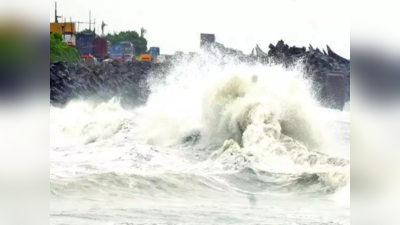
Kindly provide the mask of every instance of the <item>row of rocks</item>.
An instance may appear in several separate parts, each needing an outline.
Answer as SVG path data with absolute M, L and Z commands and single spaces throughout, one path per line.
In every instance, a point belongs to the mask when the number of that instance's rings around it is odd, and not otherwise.
M 281 64 L 287 67 L 292 67 L 298 65 L 299 61 L 304 67 L 304 72 L 305 78 L 312 81 L 314 94 L 316 98 L 320 101 L 323 106 L 342 110 L 346 102 L 350 100 L 350 60 L 346 60 L 335 53 L 327 46 L 328 52 L 322 51 L 317 48 L 315 50 L 310 44 L 309 48 L 296 46 L 290 47 L 281 40 L 276 45 L 270 44 L 268 53 L 266 53 L 257 45 L 250 55 L 246 55 L 242 52 L 234 49 L 228 48 L 219 43 L 210 43 L 204 46 L 205 50 L 214 55 L 220 55 L 227 56 L 231 59 L 233 58 L 241 62 L 250 63 L 263 63 L 267 64 L 272 63 Z
M 72 99 L 81 97 L 81 96 L 98 98 L 106 100 L 116 96 L 119 96 L 123 102 L 136 104 L 144 103 L 148 97 L 149 91 L 147 80 L 150 74 L 161 76 L 166 75 L 172 64 L 157 64 L 146 62 L 136 62 L 122 63 L 114 61 L 90 66 L 80 65 L 69 65 L 63 62 L 50 62 L 50 86 L 51 90 L 50 101 L 52 105 L 63 105 Z M 305 75 L 313 81 L 314 87 L 313 89 L 316 97 L 325 106 L 338 109 L 342 109 L 350 97 L 350 61 L 341 57 L 336 54 L 328 47 L 328 53 L 315 49 L 311 46 L 307 49 L 304 47 L 300 48 L 287 46 L 283 41 L 279 41 L 276 46 L 271 44 L 269 52 L 265 53 L 257 46 L 251 55 L 244 55 L 243 52 L 228 48 L 221 44 L 217 43 L 206 47 L 210 55 L 220 55 L 216 60 L 223 64 L 225 58 L 234 58 L 239 61 L 247 63 L 251 63 L 262 62 L 269 63 L 273 62 L 282 64 L 288 67 L 295 65 L 299 61 L 304 62 Z
M 103 63 L 91 66 L 79 65 L 72 65 L 62 62 L 50 62 L 50 103 L 53 105 L 62 105 L 73 99 L 78 98 L 82 96 L 99 98 L 105 100 L 118 96 L 125 102 L 136 103 L 141 103 L 145 102 L 148 94 L 146 79 L 149 73 L 158 69 L 159 65 L 146 62 L 136 62 L 122 63 L 115 61 L 116 62 Z
M 328 53 L 324 50 L 322 51 L 317 48 L 315 49 L 310 45 L 308 49 L 304 47 L 300 48 L 295 46 L 290 47 L 281 40 L 275 46 L 271 44 L 269 48 L 268 56 L 276 60 L 276 61 L 289 66 L 301 60 L 303 61 L 308 71 L 308 74 L 313 75 L 321 76 L 323 74 L 329 74 L 330 72 L 334 72 L 343 73 L 346 79 L 346 82 L 350 83 L 350 60 L 347 60 L 333 52 L 329 46 L 327 46 Z
M 257 45 L 256 50 L 260 57 L 266 57 L 274 62 L 290 67 L 300 62 L 302 62 L 304 66 L 306 78 L 311 79 L 313 82 L 315 92 L 317 97 L 325 106 L 342 110 L 346 102 L 350 100 L 350 60 L 346 60 L 335 53 L 327 46 L 328 53 L 324 50 L 322 51 L 317 48 L 315 49 L 310 45 L 308 49 L 304 47 L 300 48 L 295 46 L 290 47 L 281 40 L 275 46 L 271 44 L 269 47 L 270 49 L 266 55 Z

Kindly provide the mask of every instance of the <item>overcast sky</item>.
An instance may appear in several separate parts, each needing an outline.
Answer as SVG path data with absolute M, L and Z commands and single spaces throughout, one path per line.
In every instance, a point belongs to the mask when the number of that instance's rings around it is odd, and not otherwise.
M 148 47 L 155 46 L 161 47 L 161 54 L 172 54 L 176 51 L 182 51 L 186 52 L 199 50 L 200 33 L 215 33 L 217 41 L 228 47 L 236 48 L 247 53 L 257 44 L 267 52 L 268 45 L 282 39 L 290 45 L 305 46 L 309 44 L 322 48 L 327 44 L 331 46 L 333 50 L 345 57 L 350 58 L 350 9 L 346 0 L 58 0 L 58 12 L 68 20 L 87 22 L 89 18 L 89 10 L 93 11 L 91 17 L 96 19 L 96 28 L 100 34 L 101 20 L 108 24 L 104 32 L 109 33 L 130 30 L 135 30 L 139 32 L 141 27 L 145 27 L 149 31 L 146 35 L 148 42 Z M 54 1 L 50 0 L 50 21 L 54 21 Z M 79 29 L 83 30 L 86 26 L 80 25 Z

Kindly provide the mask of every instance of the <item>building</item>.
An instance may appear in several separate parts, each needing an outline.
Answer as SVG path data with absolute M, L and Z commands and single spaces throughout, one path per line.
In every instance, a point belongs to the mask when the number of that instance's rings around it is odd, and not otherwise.
M 75 23 L 70 23 L 64 22 L 66 23 L 50 23 L 50 34 L 54 33 L 58 33 L 61 34 L 64 42 L 70 45 L 75 45 L 76 43 L 75 37 L 76 33 L 76 28 Z
M 200 47 L 203 48 L 206 46 L 210 46 L 208 45 L 212 44 L 216 42 L 215 34 L 201 34 L 200 37 L 201 35 L 200 39 L 201 39 L 200 43 Z

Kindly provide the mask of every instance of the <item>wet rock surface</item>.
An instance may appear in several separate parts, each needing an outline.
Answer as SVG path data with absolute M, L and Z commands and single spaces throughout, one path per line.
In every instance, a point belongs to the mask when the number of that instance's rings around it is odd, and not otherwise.
M 281 40 L 275 46 L 271 44 L 269 52 L 266 55 L 257 45 L 256 50 L 258 56 L 266 58 L 276 63 L 282 64 L 288 67 L 295 65 L 297 62 L 301 62 L 304 66 L 306 78 L 313 80 L 313 88 L 316 94 L 317 98 L 324 106 L 337 109 L 343 109 L 345 102 L 350 101 L 350 60 L 345 59 L 332 51 L 328 45 L 327 48 L 327 52 L 324 50 L 322 51 L 317 48 L 315 49 L 310 45 L 308 48 L 290 47 Z
M 83 96 L 106 100 L 116 96 L 121 97 L 122 101 L 130 103 L 141 103 L 145 102 L 148 94 L 148 90 L 146 82 L 146 78 L 150 73 L 159 69 L 161 65 L 144 62 L 133 62 L 125 63 L 115 62 L 101 63 L 93 66 L 77 65 L 73 65 L 62 62 L 50 62 L 50 103 L 53 105 L 63 105 L 72 99 Z
M 324 50 L 322 51 L 317 48 L 315 49 L 310 45 L 308 49 L 304 47 L 300 48 L 295 46 L 290 47 L 281 40 L 275 46 L 271 44 L 269 47 L 270 49 L 267 55 L 271 58 L 277 62 L 288 66 L 292 65 L 300 60 L 304 63 L 306 71 L 309 76 L 314 76 L 322 78 L 330 73 L 339 73 L 343 74 L 346 82 L 346 85 L 350 86 L 350 60 L 345 59 L 332 51 L 328 45 L 327 47 L 328 53 Z
M 323 50 L 315 49 L 310 45 L 308 48 L 304 47 L 288 46 L 284 41 L 280 40 L 276 45 L 270 44 L 268 53 L 264 52 L 257 44 L 250 55 L 246 55 L 242 52 L 226 47 L 222 44 L 218 43 L 210 43 L 204 46 L 204 49 L 212 54 L 228 56 L 232 57 L 239 61 L 252 64 L 257 62 L 267 64 L 274 63 L 283 65 L 288 68 L 298 65 L 299 61 L 302 66 L 303 64 L 305 78 L 312 81 L 313 89 L 314 94 L 322 106 L 342 110 L 346 102 L 350 100 L 350 61 L 338 55 L 327 46 L 327 51 Z
M 151 74 L 159 76 L 166 75 L 172 64 L 157 64 L 146 62 L 136 62 L 122 63 L 115 61 L 90 66 L 80 65 L 70 65 L 63 62 L 50 62 L 50 103 L 53 105 L 63 105 L 72 99 L 81 97 L 81 96 L 98 98 L 103 100 L 107 100 L 116 96 L 120 97 L 122 101 L 131 104 L 139 104 L 145 102 L 149 93 L 149 89 L 147 83 L 147 79 Z M 289 67 L 296 65 L 298 62 L 302 62 L 304 66 L 306 78 L 312 80 L 314 94 L 323 106 L 341 110 L 350 98 L 350 60 L 345 59 L 336 54 L 328 47 L 327 52 L 315 49 L 310 45 L 308 49 L 304 47 L 290 47 L 281 40 L 275 45 L 270 44 L 268 53 L 264 52 L 257 46 L 250 55 L 246 55 L 239 51 L 228 48 L 218 43 L 208 46 L 205 50 L 215 54 L 236 58 L 239 61 L 246 63 L 277 63 Z

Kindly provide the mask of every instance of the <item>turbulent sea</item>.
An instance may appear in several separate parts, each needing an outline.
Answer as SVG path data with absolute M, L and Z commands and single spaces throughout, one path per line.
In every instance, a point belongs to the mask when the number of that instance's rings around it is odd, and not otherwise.
M 85 98 L 74 100 L 62 108 L 50 107 L 50 128 L 51 132 L 50 155 L 50 224 L 98 225 L 137 224 L 277 224 L 281 225 L 308 224 L 350 224 L 350 107 L 343 111 L 321 108 L 314 99 L 308 81 L 304 80 L 300 69 L 287 70 L 279 66 L 245 65 L 230 63 L 219 65 L 190 62 L 178 66 L 163 78 L 151 77 L 148 82 L 152 91 L 145 105 L 126 106 L 116 97 L 108 101 L 100 102 Z

